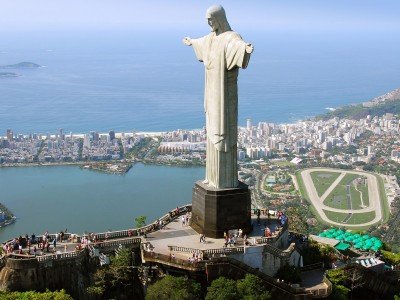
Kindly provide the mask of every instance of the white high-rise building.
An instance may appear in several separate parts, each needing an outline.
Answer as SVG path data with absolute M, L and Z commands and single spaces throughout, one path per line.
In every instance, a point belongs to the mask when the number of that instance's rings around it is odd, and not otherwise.
M 246 123 L 246 127 L 249 132 L 252 128 L 252 120 L 249 118 L 248 118 Z

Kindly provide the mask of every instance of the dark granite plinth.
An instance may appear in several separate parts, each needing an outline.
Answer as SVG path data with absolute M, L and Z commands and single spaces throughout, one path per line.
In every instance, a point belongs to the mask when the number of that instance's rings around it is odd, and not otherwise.
M 208 237 L 215 238 L 219 238 L 223 237 L 225 231 L 233 229 L 242 229 L 245 234 L 251 231 L 251 201 L 250 192 L 247 185 L 241 182 L 238 188 L 233 188 L 217 189 L 197 181 L 193 189 L 191 227 L 199 233 L 203 233 Z

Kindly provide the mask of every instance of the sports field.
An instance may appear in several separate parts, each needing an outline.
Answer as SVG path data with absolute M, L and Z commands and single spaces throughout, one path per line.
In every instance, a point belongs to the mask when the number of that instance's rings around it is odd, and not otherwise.
M 326 223 L 338 226 L 342 226 L 355 228 L 360 227 L 368 227 L 381 221 L 386 213 L 386 207 L 384 190 L 379 176 L 371 173 L 352 170 L 328 169 L 314 168 L 300 171 L 298 174 L 297 179 L 301 194 L 310 201 L 314 208 L 319 219 Z

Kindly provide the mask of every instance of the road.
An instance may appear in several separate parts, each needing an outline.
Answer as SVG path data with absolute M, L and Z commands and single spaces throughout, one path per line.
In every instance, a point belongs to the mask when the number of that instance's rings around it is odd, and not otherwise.
M 378 222 L 382 219 L 382 213 L 381 200 L 380 198 L 378 181 L 376 176 L 371 174 L 358 171 L 348 170 L 350 171 L 324 168 L 305 169 L 300 173 L 306 190 L 310 200 L 323 221 L 337 226 L 358 227 L 370 226 Z M 346 210 L 334 208 L 327 206 L 323 203 L 327 197 L 343 178 L 347 173 L 358 174 L 366 177 L 367 179 L 369 198 L 369 206 L 361 209 L 354 209 Z M 375 218 L 371 221 L 359 224 L 345 224 L 333 221 L 327 218 L 327 217 L 323 210 L 342 213 L 363 213 L 375 211 Z M 333 183 L 321 197 L 319 197 L 311 177 L 311 172 L 314 171 L 336 172 L 341 174 Z

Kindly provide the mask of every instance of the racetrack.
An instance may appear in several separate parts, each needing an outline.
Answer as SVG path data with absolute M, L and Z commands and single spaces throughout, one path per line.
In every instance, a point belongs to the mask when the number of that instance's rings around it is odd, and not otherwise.
M 306 191 L 312 204 L 321 218 L 324 222 L 338 226 L 353 227 L 365 227 L 370 226 L 380 221 L 383 217 L 382 208 L 377 177 L 373 174 L 350 170 L 342 170 L 323 168 L 304 169 L 300 174 Z M 347 173 L 361 175 L 367 178 L 369 201 L 369 205 L 361 209 L 341 209 L 329 207 L 323 203 L 324 201 L 336 187 Z M 374 211 L 375 213 L 375 218 L 371 221 L 359 224 L 353 224 L 341 223 L 330 220 L 326 215 L 323 210 L 341 213 L 364 213 Z M 341 173 L 341 174 L 322 195 L 323 196 L 319 197 L 310 173 L 316 171 L 321 172 L 332 172 Z

